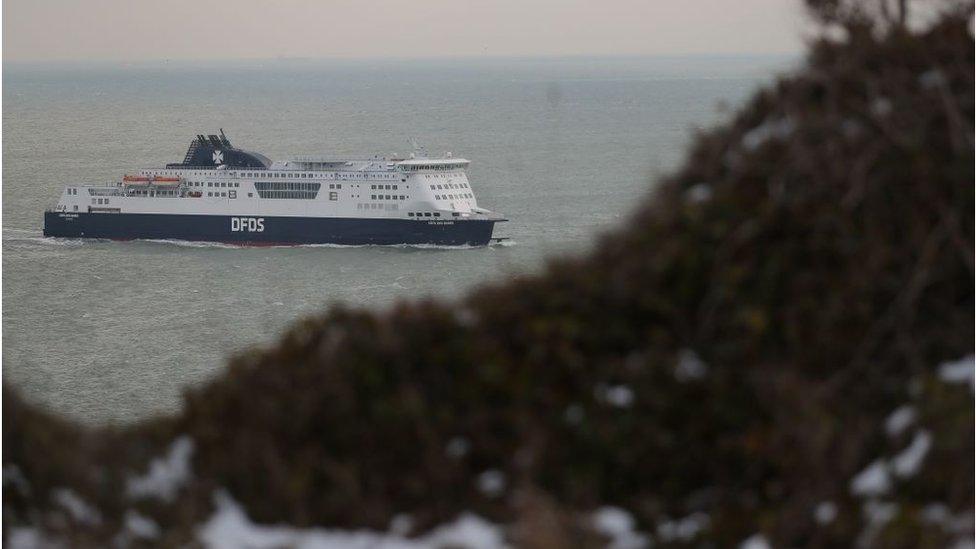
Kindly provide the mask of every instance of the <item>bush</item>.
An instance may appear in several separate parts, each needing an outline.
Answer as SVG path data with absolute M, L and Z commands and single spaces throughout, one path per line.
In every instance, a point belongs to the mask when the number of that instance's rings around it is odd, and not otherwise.
M 543 273 L 480 289 L 456 302 L 402 302 L 384 313 L 341 307 L 297 323 L 274 348 L 238 355 L 219 379 L 187 393 L 184 413 L 117 432 L 85 431 L 39 412 L 5 391 L 5 471 L 18 471 L 29 490 L 4 480 L 4 525 L 35 524 L 81 544 L 97 544 L 116 535 L 126 509 L 134 507 L 166 527 L 165 543 L 185 542 L 210 511 L 213 493 L 224 488 L 259 522 L 385 528 L 397 514 L 409 513 L 419 533 L 466 510 L 519 527 L 511 531 L 520 545 L 563 544 L 551 524 L 578 524 L 577 514 L 608 505 L 623 507 L 662 545 L 688 543 L 730 546 L 760 532 L 777 546 L 828 545 L 941 546 L 972 532 L 974 425 L 972 386 L 947 383 L 938 365 L 971 355 L 974 347 L 973 222 L 973 40 L 968 9 L 950 13 L 925 32 L 852 30 L 845 41 L 813 43 L 806 67 L 761 91 L 727 124 L 698 136 L 684 167 L 663 181 L 626 227 L 603 236 L 589 257 L 553 259 Z M 124 483 L 179 435 L 193 441 L 193 477 L 171 503 L 126 501 Z M 57 487 L 68 487 L 98 508 L 103 519 L 97 527 L 63 519 L 51 499 Z M 886 472 L 890 489 L 869 497 L 857 492 L 855 478 L 874 463 Z M 704 516 L 688 537 L 668 536 L 669 520 Z M 899 433 L 885 427 L 893 411 L 906 406 L 915 421 Z M 907 468 L 906 448 L 923 448 L 919 469 Z M 563 522 L 536 522 L 540 506 Z

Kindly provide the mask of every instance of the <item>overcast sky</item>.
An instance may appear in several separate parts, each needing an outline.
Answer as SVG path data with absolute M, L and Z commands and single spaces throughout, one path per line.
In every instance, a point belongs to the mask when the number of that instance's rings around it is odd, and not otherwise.
M 4 61 L 73 60 L 164 60 L 293 57 L 400 57 L 649 54 L 664 55 L 766 53 L 794 53 L 799 51 L 803 19 L 800 0 L 165 0 L 3 0 L 3 57 Z

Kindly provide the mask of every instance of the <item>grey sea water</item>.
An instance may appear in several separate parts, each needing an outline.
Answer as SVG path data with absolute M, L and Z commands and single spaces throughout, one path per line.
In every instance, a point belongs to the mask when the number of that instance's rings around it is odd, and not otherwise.
M 337 302 L 380 308 L 400 299 L 456 297 L 469 288 L 538 269 L 548 255 L 585 252 L 596 235 L 622 222 L 649 191 L 654 177 L 677 166 L 694 130 L 718 123 L 751 92 L 792 62 L 782 57 L 727 57 L 719 58 L 476 59 L 441 61 L 316 61 L 288 60 L 222 63 L 66 66 L 3 66 L 3 378 L 34 400 L 86 422 L 127 422 L 178 409 L 181 388 L 203 382 L 221 370 L 227 357 L 251 346 L 269 344 L 299 316 L 322 311 Z M 408 139 L 416 139 L 432 152 L 449 151 L 473 161 L 468 174 L 480 203 L 509 217 L 495 232 L 512 240 L 506 245 L 472 249 L 409 247 L 354 247 L 239 248 L 185 243 L 60 241 L 41 237 L 42 212 L 53 204 L 65 183 L 115 182 L 124 172 L 181 160 L 190 139 L 198 133 L 214 133 L 222 127 L 234 144 L 276 158 L 300 154 L 355 156 L 409 152 Z

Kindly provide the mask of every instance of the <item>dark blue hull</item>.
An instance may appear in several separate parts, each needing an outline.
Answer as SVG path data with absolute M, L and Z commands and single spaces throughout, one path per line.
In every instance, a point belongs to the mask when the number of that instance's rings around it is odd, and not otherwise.
M 166 239 L 267 245 L 282 244 L 332 244 L 351 245 L 380 244 L 486 245 L 490 242 L 495 220 L 448 219 L 442 220 L 284 217 L 105 213 L 72 212 L 45 212 L 43 235 L 53 237 L 115 239 Z

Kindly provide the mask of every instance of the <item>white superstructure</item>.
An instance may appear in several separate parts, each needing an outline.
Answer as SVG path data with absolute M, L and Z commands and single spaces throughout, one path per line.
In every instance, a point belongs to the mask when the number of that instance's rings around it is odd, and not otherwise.
M 470 161 L 447 154 L 437 159 L 416 153 L 407 158 L 388 157 L 348 160 L 303 156 L 284 161 L 271 161 L 262 155 L 234 148 L 221 131 L 219 135 L 199 135 L 191 143 L 183 162 L 143 170 L 108 185 L 67 185 L 52 212 L 58 217 L 45 217 L 45 233 L 57 236 L 94 236 L 113 238 L 163 237 L 241 241 L 324 242 L 441 242 L 483 243 L 485 228 L 473 232 L 474 224 L 460 224 L 467 221 L 497 222 L 503 219 L 480 207 L 465 173 Z M 271 218 L 280 229 L 246 239 L 234 234 L 222 234 L 215 222 L 223 223 L 234 233 L 240 232 L 241 224 L 255 228 L 260 217 L 261 233 Z M 401 220 L 443 225 L 458 222 L 456 230 L 423 230 L 417 225 L 367 223 L 351 225 L 342 220 L 385 221 Z M 72 214 L 122 214 L 119 219 L 93 218 L 71 226 Z M 294 220 L 323 222 L 298 224 Z

